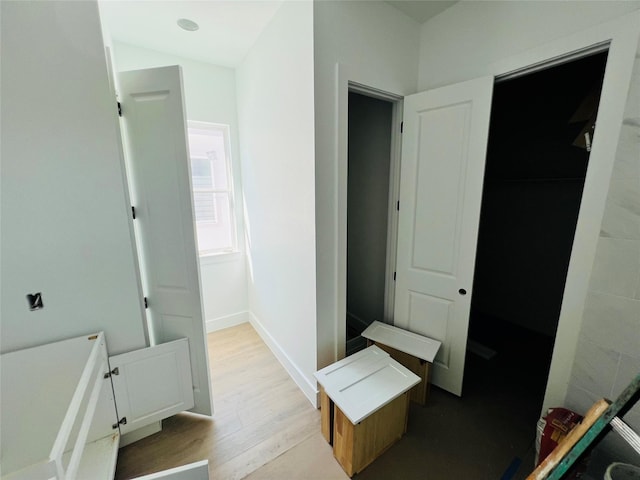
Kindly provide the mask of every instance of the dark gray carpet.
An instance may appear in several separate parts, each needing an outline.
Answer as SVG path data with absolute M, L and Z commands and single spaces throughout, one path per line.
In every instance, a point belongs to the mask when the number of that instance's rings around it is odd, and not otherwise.
M 415 480 L 437 480 L 460 479 L 494 480 L 501 479 L 516 457 L 523 461 L 515 474 L 503 478 L 516 480 L 523 479 L 533 470 L 535 429 L 542 403 L 553 339 L 525 331 L 511 325 L 493 321 L 490 328 L 483 328 L 484 337 L 477 339 L 499 352 L 492 360 L 485 360 L 473 354 L 468 353 L 463 397 L 459 398 L 432 386 L 427 407 L 411 405 L 407 434 L 397 443 L 357 476 L 357 480 L 391 479 Z

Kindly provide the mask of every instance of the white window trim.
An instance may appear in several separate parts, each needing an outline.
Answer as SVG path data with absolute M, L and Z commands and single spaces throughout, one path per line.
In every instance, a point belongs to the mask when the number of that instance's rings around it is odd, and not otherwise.
M 228 189 L 217 193 L 228 193 L 229 197 L 229 207 L 232 220 L 231 237 L 232 235 L 232 246 L 229 250 L 211 251 L 200 251 L 198 247 L 199 258 L 202 264 L 210 264 L 221 263 L 225 261 L 232 261 L 240 257 L 242 253 L 238 244 L 238 226 L 235 195 L 231 148 L 230 135 L 230 126 L 226 124 L 221 124 L 213 122 L 206 122 L 194 120 L 187 120 L 187 128 L 194 128 L 208 130 L 222 130 L 225 150 L 227 175 Z M 194 228 L 197 228 L 194 213 Z M 188 159 L 191 161 L 191 154 Z M 194 191 L 192 186 L 192 196 Z
M 233 262 L 240 261 L 243 257 L 243 252 L 238 250 L 233 251 L 226 251 L 222 252 L 214 253 L 203 254 L 199 255 L 199 260 L 201 265 L 210 265 Z
M 210 194 L 214 195 L 218 193 L 223 193 L 229 195 L 229 190 L 221 190 L 213 188 L 213 186 L 210 188 L 197 187 L 194 185 L 192 185 L 192 189 L 194 196 L 194 203 L 195 201 L 195 194 L 199 193 L 202 194 Z M 190 155 L 190 159 L 193 167 L 193 160 L 204 160 L 209 162 L 209 166 L 211 175 L 212 183 L 215 183 L 214 172 L 211 159 L 207 157 L 196 155 Z M 217 217 L 217 213 L 215 209 L 218 200 L 214 197 L 213 199 L 214 211 L 215 220 L 209 221 L 202 221 L 198 222 L 196 214 L 196 223 L 207 224 L 205 223 L 210 223 L 214 224 L 218 221 Z M 193 172 L 192 174 L 192 181 L 193 179 Z M 227 175 L 229 177 L 228 172 Z

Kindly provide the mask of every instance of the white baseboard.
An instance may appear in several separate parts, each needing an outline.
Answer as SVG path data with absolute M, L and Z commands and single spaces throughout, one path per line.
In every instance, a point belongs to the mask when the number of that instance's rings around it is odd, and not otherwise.
M 209 333 L 234 326 L 239 325 L 250 321 L 249 312 L 245 312 L 247 311 L 212 319 L 206 321 L 206 329 L 207 333 Z
M 316 383 L 310 383 L 303 373 L 284 351 L 277 342 L 267 331 L 256 316 L 249 311 L 250 322 L 262 339 L 285 369 L 292 379 L 315 408 L 319 408 L 319 392 Z
M 357 324 L 360 330 L 364 331 L 370 324 L 358 316 L 348 311 L 347 312 L 347 321 L 348 323 L 349 319 L 350 316 L 353 320 L 355 324 Z

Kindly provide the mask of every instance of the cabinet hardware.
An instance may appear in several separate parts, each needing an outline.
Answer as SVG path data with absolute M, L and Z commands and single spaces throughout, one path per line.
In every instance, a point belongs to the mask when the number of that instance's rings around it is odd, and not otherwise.
M 117 367 L 112 370 L 104 374 L 104 377 L 105 379 L 110 377 L 113 375 L 119 375 L 119 367 Z
M 120 426 L 118 425 L 126 425 L 127 423 L 127 419 L 128 418 L 124 417 L 121 419 L 116 423 L 112 424 L 112 429 L 116 429 Z

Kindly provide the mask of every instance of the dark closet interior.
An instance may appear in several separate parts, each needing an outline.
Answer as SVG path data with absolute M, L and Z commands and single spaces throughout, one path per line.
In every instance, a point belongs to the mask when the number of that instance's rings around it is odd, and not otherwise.
M 596 125 L 596 115 L 607 56 L 604 52 L 515 78 L 497 82 L 494 89 L 470 320 L 469 351 L 480 355 L 486 361 L 508 362 L 513 373 L 537 379 L 536 401 L 539 408 L 546 383 L 589 158 L 589 153 Z M 467 364 L 478 361 L 477 355 L 469 355 Z
M 388 226 L 392 107 L 390 102 L 374 98 L 349 91 L 348 106 L 348 162 L 347 209 L 347 355 L 365 346 L 359 334 L 374 320 L 384 321 L 385 282 Z

